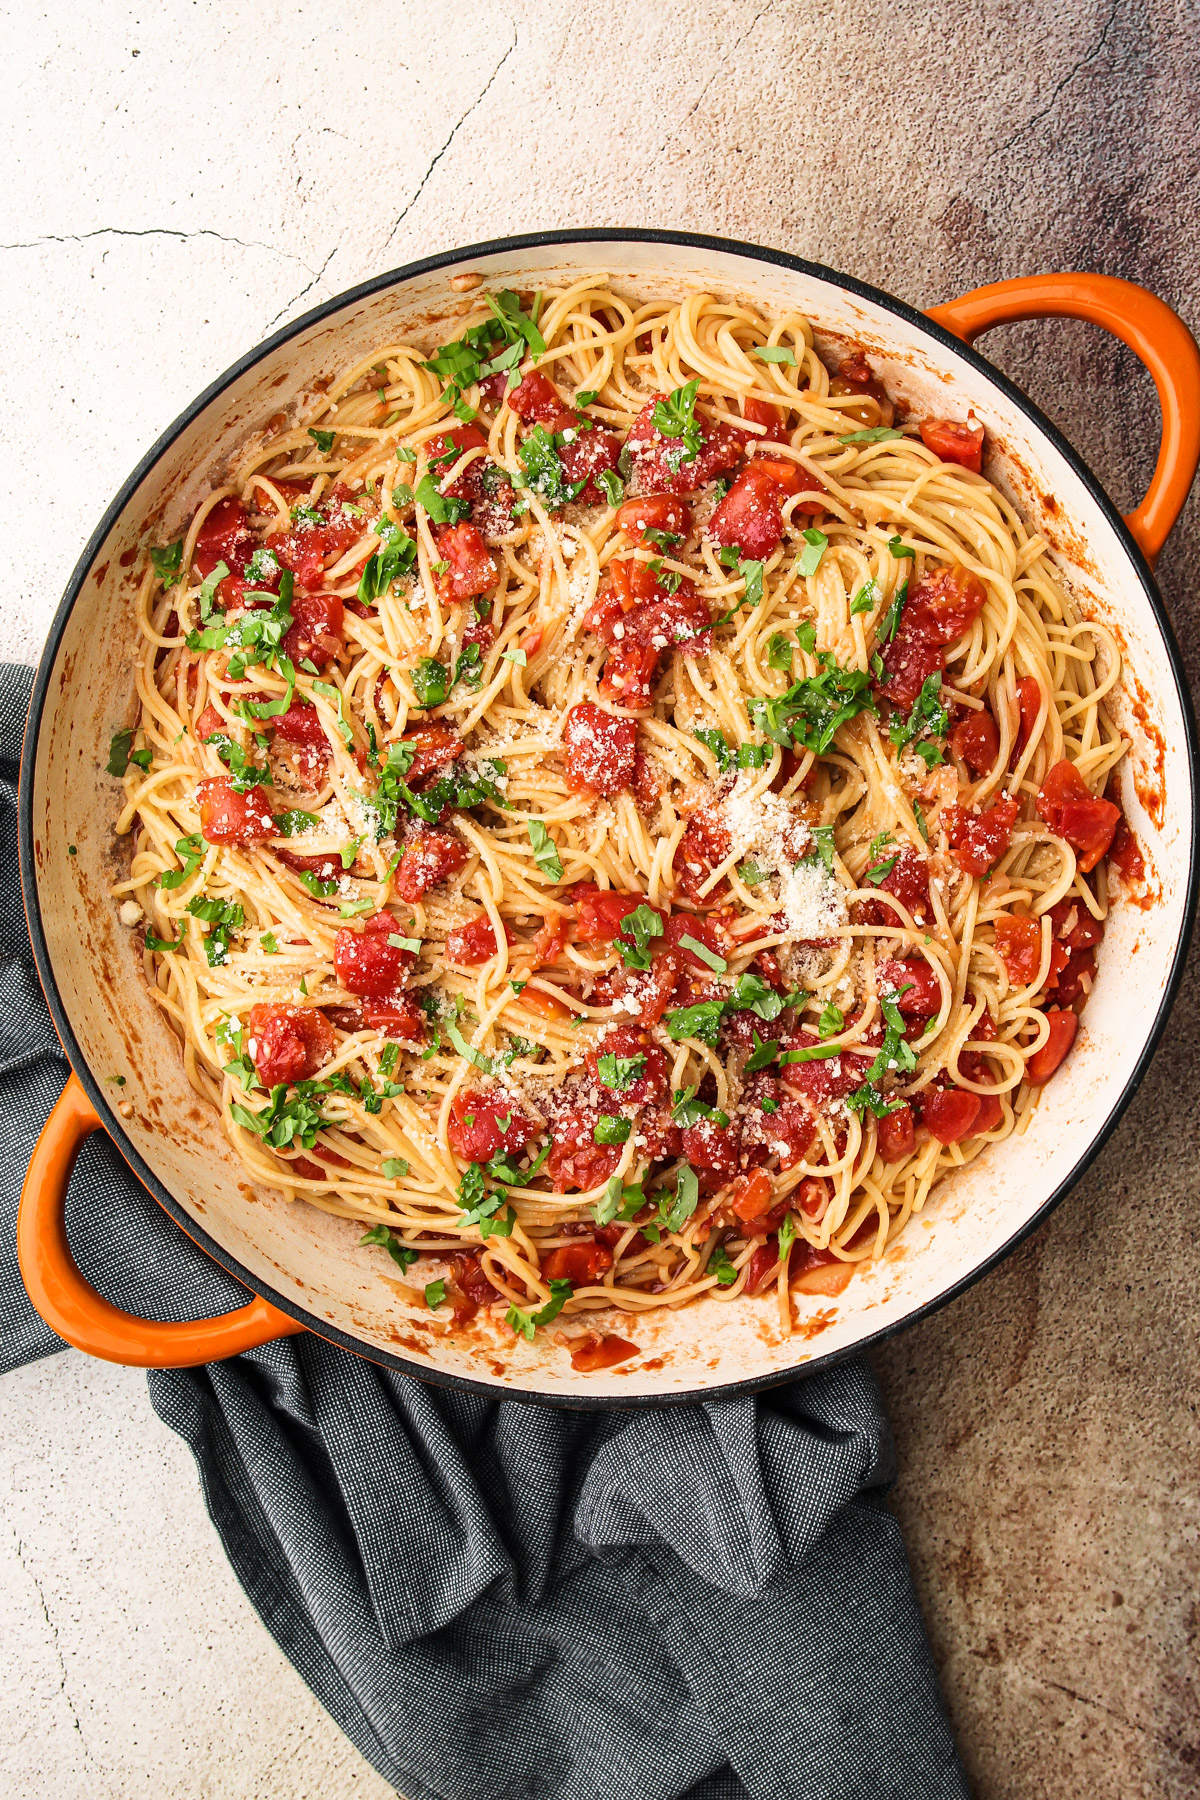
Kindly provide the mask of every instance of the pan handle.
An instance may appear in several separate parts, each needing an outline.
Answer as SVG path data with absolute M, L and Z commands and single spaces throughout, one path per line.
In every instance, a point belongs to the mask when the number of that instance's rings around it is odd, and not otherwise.
M 72 1072 L 38 1139 L 24 1183 L 18 1219 L 18 1251 L 21 1275 L 34 1308 L 59 1336 L 76 1348 L 106 1361 L 149 1368 L 183 1368 L 223 1359 L 305 1328 L 256 1294 L 247 1305 L 216 1318 L 183 1323 L 151 1322 L 129 1315 L 104 1299 L 81 1274 L 70 1253 L 65 1226 L 65 1201 L 72 1168 L 84 1140 L 102 1124 L 77 1077 Z
M 1099 324 L 1125 341 L 1152 374 L 1159 394 L 1163 425 L 1157 462 L 1146 496 L 1125 522 L 1152 566 L 1180 513 L 1200 462 L 1200 350 L 1187 326 L 1161 299 L 1136 284 L 1108 276 L 1089 273 L 1061 273 L 1021 278 L 987 285 L 927 311 L 930 318 L 967 343 L 998 324 L 1060 315 Z

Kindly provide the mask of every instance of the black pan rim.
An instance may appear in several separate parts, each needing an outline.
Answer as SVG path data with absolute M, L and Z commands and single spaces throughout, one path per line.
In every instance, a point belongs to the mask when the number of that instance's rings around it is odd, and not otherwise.
M 182 411 L 142 458 L 121 487 L 85 546 L 52 622 L 33 683 L 22 754 L 18 813 L 22 894 L 38 974 L 66 1056 L 121 1155 L 176 1224 L 233 1278 L 303 1326 L 352 1354 L 427 1382 L 484 1396 L 584 1410 L 706 1402 L 743 1396 L 801 1379 L 868 1349 L 938 1311 L 978 1282 L 1044 1222 L 1100 1154 L 1138 1090 L 1159 1044 L 1179 990 L 1195 919 L 1198 877 L 1197 844 L 1193 836 L 1180 937 L 1163 994 L 1136 1066 L 1076 1163 L 1030 1218 L 982 1262 L 924 1305 L 848 1345 L 760 1375 L 698 1388 L 631 1395 L 545 1392 L 436 1371 L 360 1340 L 309 1313 L 248 1272 L 192 1219 L 138 1153 L 84 1057 L 62 1001 L 43 930 L 33 856 L 33 783 L 39 733 L 57 653 L 64 631 L 101 546 L 138 487 L 182 432 L 236 380 L 275 349 L 346 308 L 417 277 L 478 258 L 567 245 L 665 244 L 764 263 L 821 280 L 871 302 L 963 359 L 1006 396 L 1065 459 L 1120 539 L 1161 632 L 1184 720 L 1193 818 L 1197 809 L 1200 748 L 1191 696 L 1175 632 L 1150 567 L 1119 511 L 1072 445 L 1026 394 L 975 350 L 919 311 L 870 284 L 786 252 L 698 233 L 614 227 L 512 235 L 438 253 L 369 279 L 316 306 L 241 356 Z

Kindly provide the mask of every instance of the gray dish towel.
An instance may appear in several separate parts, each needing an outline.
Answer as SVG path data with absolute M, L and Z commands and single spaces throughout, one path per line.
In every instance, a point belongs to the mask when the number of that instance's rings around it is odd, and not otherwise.
M 209 1511 L 240 1582 L 285 1654 L 366 1758 L 410 1800 L 965 1800 L 967 1791 L 945 1717 L 898 1529 L 881 1498 L 894 1470 L 891 1439 L 873 1378 L 860 1360 L 759 1396 L 641 1410 L 580 1413 L 436 1388 L 371 1364 L 304 1334 L 201 1369 L 149 1374 L 154 1409 L 193 1449 Z M 63 1348 L 27 1302 L 16 1265 L 14 1224 L 23 1169 L 67 1071 L 34 971 L 18 895 L 15 787 L 30 671 L 0 665 L 0 1366 L 11 1368 Z M 79 1265 L 109 1299 L 144 1317 L 179 1320 L 232 1309 L 246 1293 L 184 1236 L 98 1133 L 84 1147 L 71 1186 L 67 1225 Z

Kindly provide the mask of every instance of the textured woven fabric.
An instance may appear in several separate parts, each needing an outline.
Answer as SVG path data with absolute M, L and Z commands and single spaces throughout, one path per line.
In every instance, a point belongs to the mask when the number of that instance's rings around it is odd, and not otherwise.
M 892 1472 L 891 1439 L 870 1372 L 857 1361 L 764 1396 L 650 1410 L 585 1414 L 435 1389 L 303 1335 L 203 1369 L 149 1375 L 156 1412 L 192 1446 L 210 1513 L 241 1583 L 283 1651 L 361 1751 L 410 1800 L 964 1800 L 966 1788 L 949 1734 L 897 1527 L 880 1498 Z M 13 1367 L 63 1347 L 28 1305 L 16 1268 L 14 1222 L 22 1173 L 66 1070 L 32 967 L 17 888 L 15 777 L 30 674 L 0 667 L 0 1367 Z M 77 1260 L 102 1293 L 141 1315 L 174 1320 L 218 1312 L 244 1301 L 244 1291 L 179 1233 L 98 1133 L 84 1148 L 71 1185 L 67 1226 Z

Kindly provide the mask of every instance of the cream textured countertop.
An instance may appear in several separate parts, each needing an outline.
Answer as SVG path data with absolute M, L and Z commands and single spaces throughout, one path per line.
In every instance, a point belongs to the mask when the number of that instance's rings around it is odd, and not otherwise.
M 512 231 L 587 224 L 679 226 L 778 246 L 868 279 L 921 306 L 1000 276 L 1081 265 L 1144 280 L 1200 325 L 1199 131 L 1193 93 L 1200 38 L 1192 6 L 980 3 L 855 8 L 809 0 L 667 0 L 628 11 L 543 1 L 317 5 L 53 4 L 10 9 L 0 255 L 9 325 L 2 426 L 7 452 L 0 656 L 33 661 L 77 553 L 119 481 L 186 401 L 272 326 L 361 279 L 430 251 Z M 901 1451 L 900 1512 L 960 1742 L 979 1800 L 1183 1800 L 1200 1792 L 1196 1656 L 1200 1180 L 1196 1179 L 1197 985 L 1193 974 L 1144 1089 L 1100 1160 L 1047 1226 L 982 1286 L 878 1353 Z M 151 1413 L 142 1376 L 69 1353 L 0 1382 L 0 1789 L 15 1800 L 300 1800 L 387 1792 L 284 1662 L 238 1589 L 205 1516 L 189 1455 Z M 1158 436 L 1151 385 L 1124 351 L 1089 328 L 1063 325 L 996 332 L 987 351 L 1044 404 L 1125 505 L 1145 486 Z M 1159 570 L 1194 672 L 1200 534 L 1195 500 Z

